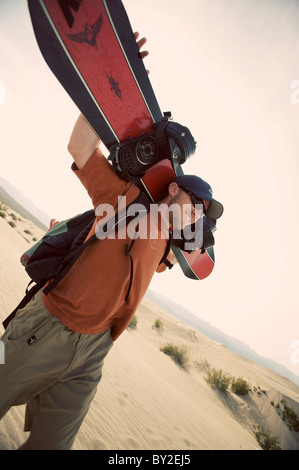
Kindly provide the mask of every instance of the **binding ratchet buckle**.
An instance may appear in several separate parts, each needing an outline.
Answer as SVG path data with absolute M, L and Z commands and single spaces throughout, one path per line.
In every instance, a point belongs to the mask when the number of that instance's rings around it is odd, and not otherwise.
M 125 140 L 110 147 L 110 154 L 108 158 L 112 163 L 115 170 L 123 179 L 135 182 L 142 178 L 147 170 L 162 160 L 167 159 L 171 161 L 174 168 L 178 165 L 183 164 L 189 157 L 195 153 L 196 143 L 189 129 L 186 127 L 172 121 L 170 113 L 165 113 L 163 118 L 152 126 L 154 132 L 142 135 L 137 138 Z

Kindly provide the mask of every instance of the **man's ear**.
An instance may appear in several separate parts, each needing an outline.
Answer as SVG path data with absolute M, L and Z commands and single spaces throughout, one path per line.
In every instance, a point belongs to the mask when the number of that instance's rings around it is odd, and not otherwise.
M 169 184 L 168 191 L 169 195 L 173 197 L 173 196 L 177 195 L 179 188 L 179 187 L 176 182 L 173 182 Z

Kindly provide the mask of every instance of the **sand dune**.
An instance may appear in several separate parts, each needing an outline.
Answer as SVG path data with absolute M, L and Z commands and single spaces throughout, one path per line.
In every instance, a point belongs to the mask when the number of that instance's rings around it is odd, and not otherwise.
M 89 412 L 75 440 L 74 449 L 101 450 L 126 450 L 179 450 L 208 449 L 254 450 L 260 448 L 253 432 L 253 425 L 261 425 L 277 438 L 282 449 L 299 449 L 299 434 L 290 430 L 279 414 L 276 406 L 283 398 L 299 416 L 299 388 L 290 381 L 259 365 L 240 356 L 208 338 L 199 331 L 179 322 L 145 297 L 136 314 L 138 324 L 135 330 L 126 330 L 114 345 L 106 360 L 103 378 Z M 17 221 L 14 229 L 7 223 L 8 219 L 0 219 L 1 256 L 0 261 L 0 321 L 4 319 L 21 299 L 29 279 L 19 261 L 20 256 L 35 236 L 39 238 L 42 232 L 30 222 Z M 24 405 L 10 410 L 0 423 L 0 449 L 16 449 L 28 436 L 23 430 Z M 230 391 L 224 394 L 212 388 L 206 381 L 208 367 L 222 370 L 236 377 L 242 376 L 251 385 L 251 391 L 245 396 L 240 396 Z M 185 367 L 180 367 L 167 355 L 159 350 L 166 342 L 187 348 L 187 361 Z M 163 328 L 153 328 L 156 319 L 160 319 Z M 30 230 L 30 240 L 24 230 Z

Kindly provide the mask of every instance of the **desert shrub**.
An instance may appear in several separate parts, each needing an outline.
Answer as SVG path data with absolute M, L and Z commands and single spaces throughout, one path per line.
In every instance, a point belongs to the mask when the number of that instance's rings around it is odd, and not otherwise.
M 137 328 L 138 321 L 136 316 L 134 314 L 134 316 L 127 327 L 127 329 L 131 329 L 133 330 Z
M 235 393 L 239 395 L 247 395 L 250 390 L 250 387 L 247 381 L 246 382 L 243 378 L 239 377 L 240 378 L 232 378 L 231 385 L 231 390 Z
M 13 228 L 17 227 L 16 226 L 16 225 L 13 221 L 9 221 L 8 224 Z
M 160 349 L 164 354 L 168 355 L 180 366 L 184 368 L 186 367 L 187 359 L 187 351 L 185 347 L 181 346 L 177 346 L 171 343 L 168 343 L 160 348 Z
M 33 235 L 33 234 L 30 230 L 26 229 L 25 228 L 24 233 L 31 235 Z
M 288 405 L 285 399 L 282 399 L 281 402 L 283 406 L 282 418 L 287 424 L 289 429 L 295 431 L 295 432 L 299 432 L 299 418 L 293 409 L 289 406 Z
M 163 331 L 163 323 L 161 319 L 159 318 L 157 318 L 154 323 L 152 327 L 152 328 Z
M 196 331 L 194 330 L 189 330 L 189 336 L 191 340 L 191 341 L 196 342 L 197 342 L 197 340 Z
M 257 440 L 263 450 L 282 450 L 280 446 L 279 445 L 279 441 L 278 437 L 275 437 L 271 435 L 271 431 L 265 429 L 261 426 L 259 425 L 254 427 L 255 430 L 254 433 Z
M 215 388 L 224 393 L 228 391 L 229 386 L 231 382 L 231 376 L 227 373 L 222 370 L 213 369 L 209 371 L 208 370 L 208 374 L 206 378 L 207 383 L 214 388 Z
M 259 387 L 254 386 L 253 389 L 253 391 L 257 393 L 260 397 L 263 394 L 267 396 L 267 392 L 264 390 L 260 388 L 262 387 L 258 386 Z
M 194 361 L 194 365 L 197 369 L 201 371 L 202 370 L 206 371 L 210 370 L 210 366 L 209 362 L 205 359 L 201 359 L 201 361 Z
M 2 211 L 0 211 L 0 217 L 5 218 L 6 218 L 7 215 L 6 212 Z

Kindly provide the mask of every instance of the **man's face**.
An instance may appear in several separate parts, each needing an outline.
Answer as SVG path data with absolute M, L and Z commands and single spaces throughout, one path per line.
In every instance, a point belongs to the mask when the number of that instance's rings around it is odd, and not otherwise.
M 170 222 L 174 228 L 178 229 L 182 229 L 186 226 L 196 222 L 199 218 L 203 216 L 203 206 L 199 203 L 195 205 L 193 204 L 191 195 L 186 191 L 176 185 L 177 188 L 170 204 L 173 209 L 170 213 Z M 209 202 L 207 201 L 203 201 L 205 209 L 208 208 Z

